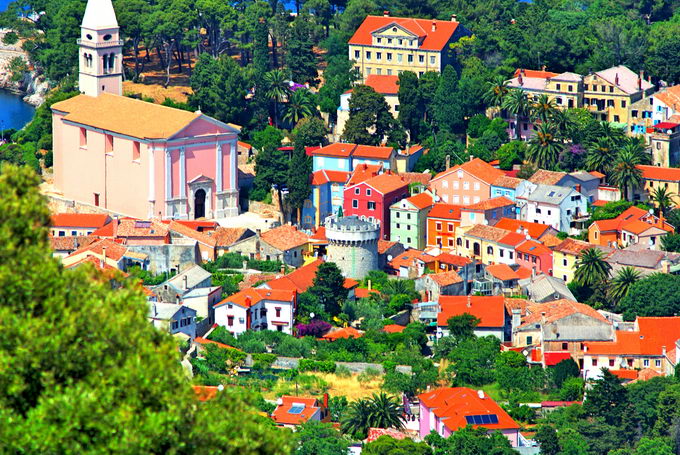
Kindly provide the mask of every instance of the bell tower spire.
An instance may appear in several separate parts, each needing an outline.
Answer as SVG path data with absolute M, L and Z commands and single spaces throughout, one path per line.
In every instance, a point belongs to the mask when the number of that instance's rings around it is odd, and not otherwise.
M 78 41 L 79 49 L 79 88 L 81 93 L 95 97 L 104 92 L 120 95 L 122 94 L 122 47 L 123 43 L 120 39 L 119 28 L 111 0 L 88 0 L 81 27 L 81 36 Z

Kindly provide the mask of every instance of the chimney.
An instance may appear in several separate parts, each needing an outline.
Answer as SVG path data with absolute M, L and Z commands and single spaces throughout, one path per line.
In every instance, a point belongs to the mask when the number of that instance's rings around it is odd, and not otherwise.
M 100 267 L 103 268 L 105 267 L 106 261 L 106 255 L 107 247 L 102 247 L 102 259 L 100 262 Z
M 457 15 L 455 14 L 451 14 L 451 22 L 457 22 Z
M 370 292 L 372 289 L 372 282 L 370 279 L 367 281 L 368 289 Z
M 473 161 L 474 159 L 474 155 L 470 154 L 472 155 L 469 155 L 469 161 Z
M 662 345 L 662 356 L 666 357 L 667 351 L 665 344 L 663 347 Z
M 642 86 L 642 81 L 644 76 L 644 72 L 641 70 L 639 74 L 638 81 L 637 80 L 638 90 L 641 90 Z
M 390 15 L 390 11 L 386 10 L 383 11 L 383 16 L 385 17 L 389 17 Z
M 187 275 L 184 275 L 183 278 L 183 288 L 184 290 L 188 290 L 188 279 Z
M 521 310 L 518 308 L 514 308 L 516 309 L 512 309 L 512 316 L 511 325 L 512 329 L 513 329 L 520 326 L 518 325 L 521 325 Z
M 447 171 L 450 167 L 450 155 L 448 154 L 446 155 L 445 164 L 446 162 L 445 168 Z
M 324 393 L 323 396 L 323 407 L 327 409 L 328 409 L 329 405 L 329 395 L 328 393 Z
M 478 390 L 478 397 L 481 399 L 485 399 L 485 395 L 483 390 Z
M 434 32 L 436 31 L 436 21 L 434 20 L 432 20 L 432 26 L 431 31 Z
M 615 85 L 619 86 L 619 75 L 617 72 L 615 75 Z
M 471 297 L 469 294 L 467 297 L 467 305 L 466 303 L 467 308 L 471 308 Z
M 280 272 L 282 275 L 286 275 L 285 274 L 286 269 L 284 264 L 282 264 L 280 268 Z
M 112 222 L 112 234 L 113 238 L 116 238 L 117 237 L 117 233 L 119 222 L 118 217 L 117 215 L 113 217 Z
M 523 70 L 521 70 L 518 76 L 518 82 L 521 87 L 523 84 Z

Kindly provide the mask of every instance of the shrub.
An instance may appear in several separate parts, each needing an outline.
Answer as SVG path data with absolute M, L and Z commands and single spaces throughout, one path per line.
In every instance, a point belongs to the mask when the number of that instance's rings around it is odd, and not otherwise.
M 258 370 L 266 370 L 271 368 L 271 366 L 277 357 L 275 354 L 265 353 L 257 353 L 252 355 L 253 361 L 253 369 Z
M 308 359 L 300 359 L 298 367 L 300 371 L 313 371 L 327 373 L 334 373 L 336 370 L 336 366 L 335 362 L 331 361 L 320 361 Z
M 325 321 L 315 319 L 308 324 L 298 324 L 296 327 L 298 336 L 302 337 L 303 336 L 321 337 L 323 335 L 331 329 L 331 324 Z
M 347 378 L 345 377 L 350 377 L 352 373 L 348 367 L 344 365 L 340 365 L 336 366 L 335 374 L 340 377 Z
M 369 382 L 381 376 L 381 372 L 375 368 L 369 367 L 357 377 L 358 381 L 363 384 L 364 383 Z
M 311 348 L 306 340 L 292 337 L 286 337 L 278 345 L 274 347 L 273 352 L 279 355 L 287 357 L 309 357 L 311 354 Z

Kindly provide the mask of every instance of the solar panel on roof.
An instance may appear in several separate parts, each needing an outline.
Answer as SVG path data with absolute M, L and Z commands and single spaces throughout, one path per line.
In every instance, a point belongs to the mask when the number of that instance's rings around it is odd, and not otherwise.
M 304 404 L 293 404 L 288 412 L 291 414 L 301 414 L 305 407 Z
M 473 415 L 465 417 L 468 424 L 475 425 L 481 425 L 498 424 L 498 419 L 497 415 L 493 414 L 487 414 L 483 415 Z

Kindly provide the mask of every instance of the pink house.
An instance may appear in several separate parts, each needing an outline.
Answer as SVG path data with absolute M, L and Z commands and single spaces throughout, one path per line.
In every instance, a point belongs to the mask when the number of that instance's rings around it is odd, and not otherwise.
M 477 391 L 464 387 L 457 387 L 453 388 L 439 388 L 419 395 L 420 405 L 420 413 L 419 434 L 422 439 L 433 431 L 444 437 L 448 437 L 453 433 L 469 425 L 475 428 L 485 428 L 490 432 L 499 431 L 507 437 L 513 447 L 519 447 L 519 425 L 493 400 L 481 390 Z
M 517 264 L 526 268 L 535 270 L 537 273 L 541 272 L 552 276 L 553 261 L 552 250 L 551 250 L 541 243 L 530 239 L 523 242 L 515 247 Z
M 460 165 L 455 166 L 437 174 L 429 183 L 429 188 L 440 198 L 438 202 L 467 205 L 475 204 L 490 198 L 492 183 L 498 178 L 505 175 L 501 170 L 495 168 L 479 158 L 474 158 L 469 161 Z
M 239 127 L 225 124 L 199 112 L 189 112 L 120 96 L 122 51 L 115 14 L 110 0 L 89 0 L 83 22 L 81 38 L 77 41 L 80 47 L 80 95 L 53 105 L 53 139 L 55 187 L 65 198 L 137 218 L 159 217 L 180 219 L 219 218 L 238 215 L 237 144 Z

